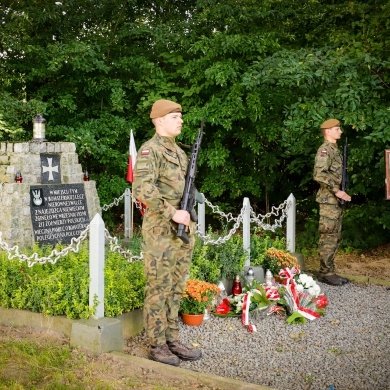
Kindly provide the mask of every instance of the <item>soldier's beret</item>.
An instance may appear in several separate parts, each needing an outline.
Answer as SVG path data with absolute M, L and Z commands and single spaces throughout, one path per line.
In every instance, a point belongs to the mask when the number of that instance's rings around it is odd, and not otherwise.
M 340 126 L 340 124 L 339 120 L 335 119 L 329 119 L 322 123 L 320 127 L 322 129 L 327 129 L 335 127 Z
M 150 116 L 151 120 L 152 119 L 164 116 L 172 112 L 181 112 L 182 110 L 181 105 L 169 100 L 158 100 L 153 104 Z

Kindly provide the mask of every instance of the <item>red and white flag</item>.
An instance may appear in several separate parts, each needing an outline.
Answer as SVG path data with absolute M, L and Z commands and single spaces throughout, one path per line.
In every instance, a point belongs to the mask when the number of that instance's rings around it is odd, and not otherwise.
M 133 133 L 132 129 L 130 134 L 129 151 L 128 168 L 127 173 L 126 180 L 131 183 L 134 181 L 134 170 L 136 162 L 137 152 L 134 139 Z M 146 208 L 146 206 L 142 203 L 137 200 L 136 205 L 139 209 L 142 215 L 144 215 Z
M 133 173 L 136 161 L 137 153 L 132 129 L 130 135 L 129 151 L 129 154 L 128 167 L 126 180 L 131 183 L 134 181 Z

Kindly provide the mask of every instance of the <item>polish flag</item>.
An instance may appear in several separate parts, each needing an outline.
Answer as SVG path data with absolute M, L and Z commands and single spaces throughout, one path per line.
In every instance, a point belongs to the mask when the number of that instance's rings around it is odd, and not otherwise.
M 131 183 L 134 181 L 134 176 L 133 174 L 135 166 L 137 154 L 133 133 L 132 129 L 130 135 L 129 151 L 128 168 L 127 173 L 126 180 Z M 146 208 L 146 206 L 142 203 L 137 200 L 136 204 L 139 209 L 142 216 L 144 215 Z
M 137 152 L 134 139 L 133 132 L 131 129 L 130 137 L 129 150 L 129 154 L 128 167 L 126 180 L 131 183 L 134 181 L 133 173 L 136 161 Z

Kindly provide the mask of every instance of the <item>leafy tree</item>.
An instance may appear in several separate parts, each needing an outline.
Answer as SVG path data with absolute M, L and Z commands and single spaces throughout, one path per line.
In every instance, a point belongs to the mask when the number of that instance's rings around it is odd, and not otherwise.
M 350 191 L 361 207 L 368 202 L 383 214 L 389 206 L 383 202 L 383 149 L 389 148 L 390 133 L 389 90 L 389 3 L 384 0 L 358 1 L 326 0 L 223 0 L 198 0 L 142 1 L 138 0 L 50 1 L 4 0 L 0 6 L 0 78 L 3 87 L 0 93 L 0 140 L 27 140 L 31 138 L 31 119 L 39 112 L 47 118 L 47 135 L 50 140 L 75 142 L 82 164 L 96 181 L 102 205 L 108 203 L 124 192 L 129 132 L 133 128 L 138 148 L 153 132 L 148 115 L 152 103 L 159 98 L 173 99 L 183 104 L 185 127 L 180 140 L 187 145 L 194 141 L 202 116 L 206 122 L 197 186 L 215 203 L 230 211 L 239 211 L 241 198 L 248 196 L 255 210 L 264 211 L 272 204 L 280 204 L 292 191 L 299 201 L 303 220 L 315 218 L 314 194 L 316 187 L 311 178 L 314 155 L 322 140 L 318 130 L 321 122 L 330 117 L 340 118 L 350 146 Z M 389 227 L 384 218 L 377 218 L 373 229 L 388 232 Z M 113 212 L 119 216 L 122 212 L 119 208 Z

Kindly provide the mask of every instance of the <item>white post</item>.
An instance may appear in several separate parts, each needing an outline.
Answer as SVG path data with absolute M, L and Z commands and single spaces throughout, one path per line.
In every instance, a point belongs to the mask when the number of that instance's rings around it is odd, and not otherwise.
M 293 194 L 291 193 L 288 198 L 287 200 L 288 204 L 287 215 L 287 219 L 286 236 L 287 242 L 286 244 L 287 248 L 286 248 L 289 252 L 294 253 L 296 248 L 295 248 L 296 226 L 296 200 Z
M 244 266 L 249 268 L 250 264 L 250 203 L 249 198 L 244 198 L 243 205 L 245 209 L 243 216 L 243 248 L 247 253 L 246 262 L 245 260 Z
M 104 235 L 105 227 L 104 222 L 100 215 L 97 213 L 90 223 L 90 231 L 89 250 L 90 254 L 89 265 L 90 280 L 89 295 L 89 306 L 93 307 L 95 299 L 97 299 L 98 303 L 94 317 L 96 319 L 104 318 L 104 270 L 105 248 L 105 233 Z
M 198 202 L 198 227 L 197 227 L 200 233 L 201 233 L 203 237 L 205 234 L 206 229 L 205 228 L 205 210 L 204 195 L 203 193 L 199 193 L 199 197 L 200 195 L 202 197 L 203 201 L 202 203 Z
M 129 188 L 126 188 L 125 193 L 125 197 L 124 207 L 125 205 L 124 212 L 124 238 L 131 238 L 132 234 L 132 228 L 131 224 L 132 218 L 132 209 L 131 204 L 132 206 L 132 201 L 131 192 Z

